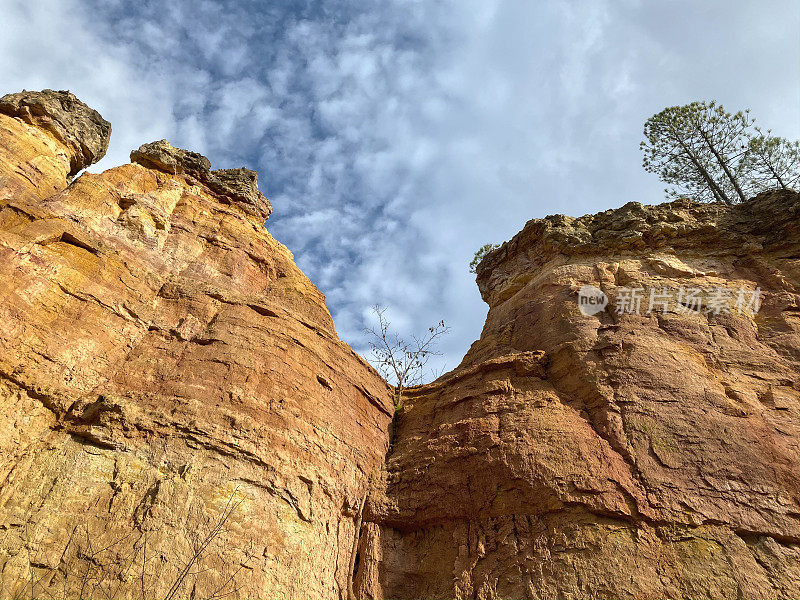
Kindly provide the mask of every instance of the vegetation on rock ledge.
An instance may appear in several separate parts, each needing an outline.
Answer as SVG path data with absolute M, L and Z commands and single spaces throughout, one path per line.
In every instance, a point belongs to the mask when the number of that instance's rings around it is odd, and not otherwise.
M 428 328 L 427 332 L 422 337 L 412 336 L 410 342 L 400 338 L 397 333 L 389 331 L 391 324 L 386 317 L 386 309 L 376 305 L 372 310 L 378 321 L 377 327 L 365 328 L 365 332 L 370 336 L 369 343 L 372 355 L 372 362 L 389 382 L 394 384 L 393 402 L 395 410 L 401 410 L 403 406 L 403 391 L 407 388 L 422 383 L 426 366 L 431 357 L 442 355 L 434 349 L 438 338 L 450 331 L 443 320 Z
M 643 154 L 643 167 L 649 172 L 658 174 L 661 180 L 674 187 L 665 190 L 670 197 L 688 197 L 697 201 L 723 202 L 727 204 L 738 203 L 769 189 L 796 189 L 800 175 L 800 145 L 752 126 L 755 120 L 749 116 L 749 110 L 729 113 L 720 105 L 711 100 L 666 108 L 646 121 L 644 128 L 645 141 L 640 144 Z

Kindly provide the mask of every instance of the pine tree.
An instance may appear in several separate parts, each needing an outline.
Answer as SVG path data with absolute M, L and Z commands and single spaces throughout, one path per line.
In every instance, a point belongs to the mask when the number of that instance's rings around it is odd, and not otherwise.
M 640 145 L 644 154 L 643 165 L 647 171 L 658 174 L 663 181 L 674 186 L 672 190 L 666 190 L 670 196 L 688 196 L 700 201 L 719 201 L 729 204 L 744 201 L 752 191 L 750 180 L 743 175 L 744 159 L 748 152 L 747 134 L 752 122 L 749 116 L 749 111 L 730 113 L 713 101 L 709 103 L 695 102 L 682 106 L 669 107 L 648 119 L 644 127 L 645 140 Z
M 475 253 L 474 257 L 470 263 L 469 268 L 470 273 L 476 273 L 478 265 L 488 253 L 500 247 L 500 244 L 487 243 L 479 248 Z
M 769 189 L 773 188 L 797 190 L 800 177 L 800 143 L 771 135 L 771 131 L 764 132 L 756 127 L 756 134 L 749 139 L 748 150 L 744 163 L 744 170 L 747 174 L 753 186 L 760 189 Z

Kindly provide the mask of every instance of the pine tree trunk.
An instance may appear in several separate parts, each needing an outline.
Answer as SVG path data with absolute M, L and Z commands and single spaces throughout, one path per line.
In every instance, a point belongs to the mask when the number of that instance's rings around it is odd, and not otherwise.
M 783 190 L 787 189 L 787 187 L 783 181 L 770 162 L 765 160 L 765 162 L 777 181 Z
M 699 161 L 684 143 L 678 138 L 678 142 L 686 154 L 701 174 L 714 195 L 718 200 L 730 205 L 732 202 L 716 183 L 705 168 L 701 165 Z
M 706 143 L 710 150 L 717 160 L 725 173 L 730 180 L 741 201 L 744 202 L 746 198 L 736 179 L 730 171 L 728 166 L 709 139 L 707 135 L 700 127 L 696 126 L 702 137 Z

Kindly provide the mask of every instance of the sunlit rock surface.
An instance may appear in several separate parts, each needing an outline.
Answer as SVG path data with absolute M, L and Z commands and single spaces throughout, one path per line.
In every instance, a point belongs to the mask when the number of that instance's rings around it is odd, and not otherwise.
M 734 207 L 676 202 L 655 206 L 635 204 L 581 218 L 558 216 L 530 221 L 518 235 L 485 258 L 478 270 L 478 286 L 490 309 L 483 332 L 458 368 L 431 384 L 407 391 L 404 408 L 394 419 L 390 388 L 337 336 L 322 295 L 295 266 L 291 254 L 263 227 L 272 210 L 249 169 L 212 170 L 207 158 L 158 140 L 131 153 L 131 163 L 97 174 L 74 175 L 103 156 L 111 126 L 67 91 L 11 93 L 0 103 L 0 598 L 349 598 L 408 598 L 648 598 L 797 598 L 800 591 L 798 444 L 798 269 L 800 217 L 796 192 L 771 192 Z M 578 291 L 589 284 L 605 292 L 607 309 L 589 316 L 579 310 Z M 697 290 L 703 305 L 675 297 L 650 309 L 650 292 Z M 737 310 L 737 297 L 758 289 L 759 310 Z M 730 311 L 710 310 L 718 290 L 728 291 Z M 641 288 L 639 312 L 622 302 L 634 288 Z
M 24 95 L 32 114 L 6 109 L 19 103 L 16 95 L 0 98 L 0 483 L 0 597 L 29 596 L 32 571 L 35 597 L 61 597 L 65 579 L 68 598 L 143 597 L 165 597 L 207 532 L 233 507 L 218 536 L 174 597 L 207 598 L 214 592 L 240 598 L 337 598 L 345 594 L 357 511 L 371 473 L 384 461 L 392 404 L 386 383 L 337 336 L 322 295 L 297 268 L 289 251 L 273 239 L 262 225 L 272 208 L 258 190 L 254 172 L 245 170 L 211 171 L 205 158 L 156 141 L 132 154 L 136 162 L 67 182 L 74 170 L 100 158 L 108 144 L 109 124 L 66 92 Z
M 800 212 L 796 192 L 773 192 L 734 207 L 676 202 L 655 206 L 631 205 L 578 219 L 560 216 L 530 221 L 518 235 L 485 258 L 478 268 L 478 285 L 490 308 L 482 334 L 455 371 L 411 393 L 398 421 L 380 489 L 367 504 L 359 576 L 362 594 L 376 598 L 796 598 L 800 593 L 800 562 L 798 520 L 798 269 Z M 610 300 L 606 310 L 589 317 L 578 309 L 577 294 L 585 284 L 602 289 Z M 677 304 L 679 289 L 701 289 L 706 302 L 698 313 Z M 759 312 L 735 311 L 739 288 L 748 300 L 757 287 L 761 291 Z M 712 298 L 718 288 L 731 291 L 730 312 L 714 314 Z M 649 312 L 649 290 L 675 290 L 675 298 Z M 639 315 L 620 299 L 638 286 L 644 297 Z

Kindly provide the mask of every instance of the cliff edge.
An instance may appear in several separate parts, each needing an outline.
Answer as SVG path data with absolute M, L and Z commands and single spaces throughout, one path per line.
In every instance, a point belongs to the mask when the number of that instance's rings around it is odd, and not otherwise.
M 365 598 L 796 598 L 800 589 L 800 478 L 798 472 L 800 320 L 798 310 L 800 204 L 796 192 L 768 192 L 740 205 L 696 204 L 684 200 L 650 207 L 634 203 L 580 219 L 560 215 L 530 221 L 518 235 L 486 256 L 476 272 L 481 294 L 490 307 L 483 331 L 456 370 L 431 384 L 410 390 L 379 485 L 366 507 L 359 584 Z M 607 303 L 580 304 L 588 290 Z

